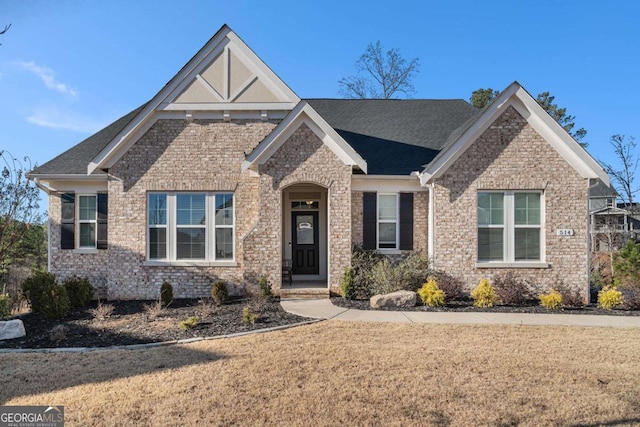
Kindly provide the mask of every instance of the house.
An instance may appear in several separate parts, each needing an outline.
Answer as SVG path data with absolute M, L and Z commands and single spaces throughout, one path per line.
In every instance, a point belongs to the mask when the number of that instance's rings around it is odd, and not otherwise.
M 293 281 L 309 281 L 338 293 L 341 276 L 350 263 L 353 242 L 393 256 L 419 250 L 431 257 L 434 266 L 464 280 L 470 288 L 484 278 L 512 270 L 549 289 L 561 281 L 588 297 L 589 263 L 589 186 L 595 181 L 610 182 L 601 167 L 546 113 L 518 82 L 511 83 L 492 104 L 480 111 L 463 100 L 378 100 L 300 99 L 226 24 L 151 100 L 30 173 L 29 177 L 49 193 L 49 269 L 61 278 L 73 275 L 88 276 L 95 286 L 106 289 L 110 298 L 156 298 L 163 280 L 172 283 L 176 297 L 208 296 L 213 280 L 223 280 L 237 288 L 255 285 L 262 274 L 267 274 L 276 293 L 288 288 L 281 276 L 283 260 L 292 260 Z
M 636 241 L 640 240 L 640 218 L 637 214 L 639 211 L 635 203 L 631 206 L 624 203 L 617 203 L 618 195 L 616 191 L 600 181 L 595 181 L 590 188 L 590 196 L 589 200 L 591 247 L 594 252 L 609 252 L 621 249 L 630 238 Z

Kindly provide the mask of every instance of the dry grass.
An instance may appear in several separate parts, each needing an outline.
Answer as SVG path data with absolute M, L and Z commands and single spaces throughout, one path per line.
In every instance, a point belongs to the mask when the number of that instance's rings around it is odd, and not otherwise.
M 64 404 L 67 425 L 430 425 L 521 425 L 530 426 L 627 425 L 640 424 L 640 329 L 498 326 L 378 324 L 330 321 L 278 332 L 145 350 L 126 350 L 77 354 L 0 354 L 0 404 Z

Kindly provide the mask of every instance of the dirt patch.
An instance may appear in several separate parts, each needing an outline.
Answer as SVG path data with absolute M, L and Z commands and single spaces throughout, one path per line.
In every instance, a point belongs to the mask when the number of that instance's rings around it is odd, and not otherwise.
M 10 340 L 0 341 L 0 348 L 102 347 L 167 341 L 199 337 L 223 335 L 279 326 L 300 322 L 308 319 L 287 313 L 281 307 L 278 299 L 272 299 L 261 308 L 259 317 L 254 324 L 243 322 L 243 308 L 249 304 L 248 300 L 237 299 L 221 306 L 207 305 L 196 299 L 173 300 L 169 307 L 164 309 L 160 316 L 152 321 L 149 317 L 144 305 L 152 305 L 154 301 L 109 301 L 115 307 L 112 316 L 100 322 L 90 313 L 97 305 L 96 301 L 85 308 L 72 311 L 63 320 L 49 320 L 38 314 L 31 313 L 21 316 L 27 333 L 25 337 Z M 193 315 L 200 319 L 196 327 L 186 331 L 180 328 L 180 323 Z M 64 337 L 56 340 L 51 338 L 51 330 L 58 325 L 63 325 L 65 330 Z

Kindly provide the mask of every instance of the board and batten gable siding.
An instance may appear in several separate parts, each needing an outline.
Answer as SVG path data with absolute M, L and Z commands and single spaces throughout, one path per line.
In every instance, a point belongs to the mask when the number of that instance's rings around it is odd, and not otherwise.
M 588 299 L 588 243 L 587 239 L 588 193 L 588 180 L 580 176 L 527 122 L 513 107 L 509 107 L 450 167 L 441 177 L 435 180 L 434 207 L 434 254 L 435 268 L 461 278 L 469 290 L 476 286 L 482 278 L 492 278 L 509 270 L 504 268 L 477 268 L 477 192 L 487 190 L 538 190 L 543 192 L 544 206 L 544 225 L 542 241 L 545 254 L 543 261 L 549 264 L 549 268 L 516 268 L 512 269 L 518 276 L 540 286 L 541 290 L 548 290 L 562 282 Z M 571 236 L 556 236 L 556 229 L 573 229 L 575 234 Z
M 173 284 L 175 298 L 209 296 L 213 281 L 222 280 L 228 283 L 233 294 L 241 291 L 235 288 L 247 285 L 243 272 L 245 252 L 243 238 L 251 229 L 258 219 L 258 179 L 240 171 L 244 154 L 252 151 L 277 125 L 278 121 L 246 120 L 183 120 L 163 119 L 157 121 L 121 158 L 110 170 L 109 183 L 110 210 L 109 215 L 109 296 L 115 298 L 157 298 L 162 281 Z M 196 265 L 192 266 L 146 266 L 147 220 L 146 216 L 147 196 L 148 192 L 230 192 L 234 193 L 235 219 L 235 266 Z

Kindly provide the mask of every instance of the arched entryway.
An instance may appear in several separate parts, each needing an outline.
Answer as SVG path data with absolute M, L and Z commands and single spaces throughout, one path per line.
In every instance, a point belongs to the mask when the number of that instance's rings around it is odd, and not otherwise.
M 328 192 L 326 188 L 312 183 L 298 183 L 289 186 L 282 190 L 282 231 L 282 253 L 283 265 L 290 267 L 291 282 L 284 276 L 282 286 L 327 287 L 328 267 L 328 239 L 327 216 Z

